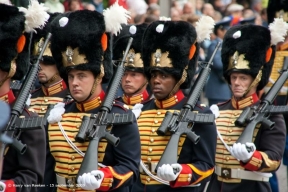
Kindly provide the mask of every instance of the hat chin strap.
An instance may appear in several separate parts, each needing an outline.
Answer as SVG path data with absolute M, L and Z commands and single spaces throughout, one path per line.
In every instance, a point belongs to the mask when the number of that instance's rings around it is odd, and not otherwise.
M 188 66 L 186 66 L 183 71 L 181 79 L 178 81 L 172 90 L 169 94 L 167 98 L 169 98 L 175 95 L 176 93 L 180 88 L 181 84 L 183 84 L 185 81 L 187 77 L 187 70 Z
M 50 79 L 45 82 L 41 83 L 41 82 L 39 83 L 45 86 L 47 84 L 52 83 L 58 76 L 59 78 L 59 73 L 55 73 Z
M 245 98 L 246 96 L 250 91 L 253 87 L 257 86 L 260 81 L 261 81 L 262 75 L 262 68 L 263 68 L 262 66 L 254 80 L 250 85 L 243 95 L 242 98 Z
M 10 68 L 10 69 L 7 76 L 1 81 L 0 82 L 0 88 L 6 80 L 11 78 L 15 75 L 16 71 L 16 67 L 17 69 L 16 64 L 16 59 L 14 59 L 11 61 Z
M 142 88 L 148 84 L 148 83 L 147 79 L 140 87 L 141 88 L 138 88 L 133 94 L 133 95 L 137 95 L 135 94 L 140 91 Z M 122 89 L 123 91 L 123 88 Z M 124 93 L 125 95 L 125 92 Z

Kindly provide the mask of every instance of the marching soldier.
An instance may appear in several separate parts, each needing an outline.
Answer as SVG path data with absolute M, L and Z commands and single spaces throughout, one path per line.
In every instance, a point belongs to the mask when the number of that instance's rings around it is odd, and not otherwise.
M 49 17 L 44 6 L 40 5 L 37 1 L 31 1 L 31 5 L 27 8 L 18 8 L 12 5 L 0 4 L 0 21 L 1 25 L 0 34 L 0 48 L 1 52 L 0 57 L 0 100 L 7 102 L 11 107 L 15 103 L 16 99 L 10 87 L 11 80 L 21 80 L 26 73 L 29 67 L 29 37 L 28 33 L 32 32 L 35 28 L 43 26 Z M 26 152 L 22 154 L 13 147 L 5 148 L 4 161 L 2 156 L 1 158 L 3 165 L 2 175 L 0 185 L 0 192 L 36 192 L 39 185 L 43 181 L 45 165 L 45 135 L 44 130 L 38 129 L 36 130 L 23 131 L 15 130 L 13 136 L 27 146 Z M 25 108 L 20 116 L 29 117 L 34 115 Z M 2 143 L 1 147 L 7 146 Z M 37 18 L 36 21 L 32 19 Z
M 105 140 L 101 140 L 98 149 L 95 150 L 95 154 L 98 150 L 98 170 L 95 164 L 96 169 L 90 172 L 79 175 L 77 182 L 76 177 L 89 143 L 86 139 L 84 143 L 76 142 L 75 136 L 79 131 L 83 116 L 90 116 L 98 113 L 102 102 L 106 93 L 102 90 L 101 83 L 107 82 L 112 76 L 111 54 L 109 50 L 108 36 L 105 32 L 113 32 L 115 35 L 121 27 L 120 23 L 127 23 L 127 11 L 118 5 L 113 5 L 111 8 L 104 11 L 104 16 L 96 11 L 85 10 L 66 13 L 59 17 L 53 20 L 51 29 L 52 33 L 51 48 L 52 53 L 61 76 L 67 83 L 69 90 L 74 101 L 66 105 L 64 109 L 60 109 L 62 116 L 58 121 L 55 120 L 58 108 L 62 108 L 65 105 L 57 104 L 48 117 L 50 124 L 48 130 L 49 143 L 50 151 L 56 161 L 55 170 L 57 181 L 57 191 L 61 192 L 66 191 L 95 191 L 95 189 L 101 191 L 128 191 L 128 187 L 134 183 L 139 173 L 140 145 L 139 133 L 137 127 L 136 121 L 130 124 L 120 126 L 115 124 L 110 132 L 120 139 L 119 145 L 116 147 Z M 116 102 L 111 111 L 112 113 L 125 114 L 127 111 L 121 103 Z
M 288 25 L 282 20 L 277 20 L 276 28 L 270 25 L 271 32 L 265 27 L 248 24 L 240 26 L 236 26 L 229 29 L 224 37 L 221 55 L 224 67 L 223 74 L 228 83 L 230 84 L 232 92 L 232 98 L 226 102 L 219 104 L 219 116 L 216 120 L 216 125 L 218 130 L 218 134 L 215 171 L 210 181 L 207 192 L 238 192 L 242 191 L 251 192 L 259 191 L 264 192 L 271 192 L 269 181 L 272 172 L 279 168 L 283 155 L 286 131 L 284 120 L 282 115 L 271 115 L 270 120 L 276 124 L 272 130 L 263 128 L 262 126 L 256 126 L 253 136 L 253 141 L 245 143 L 236 142 L 246 127 L 235 126 L 235 121 L 246 107 L 255 106 L 260 103 L 257 92 L 262 89 L 268 82 L 275 56 L 275 45 L 283 34 L 276 34 L 279 27 L 283 29 L 282 32 L 286 33 Z
M 141 24 L 139 25 L 128 25 L 124 26 L 119 35 L 115 36 L 113 39 L 114 43 L 113 50 L 113 59 L 120 61 L 123 57 L 129 38 L 133 36 L 133 42 L 131 46 L 126 60 L 125 67 L 125 72 L 123 76 L 121 84 L 123 92 L 124 92 L 123 96 L 117 99 L 118 100 L 133 108 L 134 105 L 146 102 L 149 98 L 149 94 L 146 88 L 148 83 L 147 79 L 144 72 L 143 63 L 140 53 L 141 52 L 142 38 L 144 32 L 147 27 L 147 24 Z
M 30 105 L 29 110 L 34 112 L 40 115 L 45 115 L 48 104 L 55 104 L 62 101 L 67 96 L 67 92 L 66 85 L 62 78 L 60 76 L 51 52 L 50 49 L 50 45 L 48 45 L 44 52 L 42 60 L 40 64 L 40 70 L 38 75 L 38 79 L 41 85 L 41 87 L 37 89 L 32 92 L 31 101 Z M 50 15 L 47 25 L 42 29 L 37 29 L 37 33 L 33 34 L 33 38 L 32 49 L 33 51 L 32 56 L 32 60 L 36 59 L 40 53 L 42 49 L 47 35 L 50 31 L 50 24 L 53 19 L 60 13 L 55 13 Z
M 215 125 L 202 125 L 194 124 L 193 131 L 201 137 L 199 143 L 195 144 L 187 137 L 182 135 L 178 144 L 178 161 L 173 164 L 164 164 L 157 169 L 155 169 L 171 136 L 161 136 L 156 133 L 167 111 L 178 111 L 185 105 L 186 99 L 181 89 L 187 88 L 194 75 L 198 56 L 199 44 L 213 29 L 214 25 L 214 21 L 210 17 L 204 16 L 199 20 L 198 27 L 195 28 L 187 22 L 181 21 L 155 21 L 148 26 L 144 34 L 141 54 L 143 61 L 145 71 L 155 98 L 144 105 L 143 110 L 138 120 L 138 125 L 141 141 L 141 158 L 140 177 L 137 183 L 133 185 L 132 191 L 138 192 L 143 191 L 175 191 L 180 192 L 187 191 L 198 191 L 198 186 L 202 183 L 207 182 L 214 169 L 216 138 L 216 132 Z M 212 113 L 207 107 L 199 103 L 193 110 L 200 113 Z M 202 31 L 202 36 L 195 33 L 200 27 Z

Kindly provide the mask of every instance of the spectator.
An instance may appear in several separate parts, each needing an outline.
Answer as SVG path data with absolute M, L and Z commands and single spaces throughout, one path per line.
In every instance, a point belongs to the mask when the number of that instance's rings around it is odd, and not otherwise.
M 158 17 L 160 17 L 160 6 L 158 4 L 154 3 L 150 4 L 149 4 L 147 11 L 147 14 L 150 15 L 154 15 Z
M 60 13 L 64 13 L 65 9 L 64 10 L 64 5 L 58 0 L 46 0 L 45 2 L 45 6 L 49 8 L 49 10 L 47 10 L 51 13 L 55 13 L 56 12 Z
M 205 15 L 212 17 L 214 20 L 215 15 L 215 11 L 213 6 L 211 5 L 213 4 L 207 3 L 206 3 L 203 5 L 202 14 Z
M 191 15 L 189 14 L 194 14 L 193 6 L 191 2 L 186 2 L 183 7 L 183 16 L 184 14 Z

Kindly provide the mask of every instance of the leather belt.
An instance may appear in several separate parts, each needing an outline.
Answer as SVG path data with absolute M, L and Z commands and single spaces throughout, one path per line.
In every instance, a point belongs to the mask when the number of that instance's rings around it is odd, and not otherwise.
M 267 173 L 248 171 L 240 169 L 223 168 L 218 166 L 215 166 L 215 172 L 217 175 L 227 179 L 241 179 L 259 181 L 268 182 L 270 177 L 272 176 L 271 173 Z
M 72 177 L 66 178 L 61 176 L 57 174 L 56 175 L 57 183 L 57 187 L 70 188 L 76 188 L 76 177 Z
M 146 167 L 151 173 L 156 174 L 155 169 L 158 163 L 159 162 L 144 162 L 144 163 Z M 145 173 L 145 172 L 140 164 L 139 169 L 140 173 Z

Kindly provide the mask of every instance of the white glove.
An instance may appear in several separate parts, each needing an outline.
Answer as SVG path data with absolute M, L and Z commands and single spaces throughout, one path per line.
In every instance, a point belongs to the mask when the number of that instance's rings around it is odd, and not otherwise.
M 65 111 L 65 103 L 61 102 L 60 102 L 56 104 L 50 112 L 48 117 L 47 120 L 50 124 L 57 123 L 55 122 L 60 122 Z
M 6 184 L 4 182 L 0 181 L 0 192 L 4 192 L 6 188 Z
M 132 111 L 134 114 L 136 118 L 137 120 L 140 115 L 142 111 L 141 108 L 142 110 L 143 104 L 135 104 L 135 106 L 133 106 Z
M 244 144 L 238 143 L 234 143 L 233 146 L 230 151 L 232 156 L 241 161 L 244 163 L 247 163 L 249 161 L 253 154 L 256 149 L 256 145 L 255 147 L 254 143 L 248 143 L 247 141 L 246 145 Z M 247 148 L 250 148 L 251 150 L 252 151 L 248 152 Z
M 94 170 L 89 173 L 85 173 L 81 176 L 78 177 L 77 182 L 77 183 L 82 189 L 87 190 L 93 190 L 98 189 L 101 185 L 102 181 L 104 177 L 104 173 L 102 171 L 98 170 Z
M 182 166 L 179 164 L 163 164 L 162 166 L 158 168 L 157 172 L 157 176 L 164 180 L 169 181 L 175 181 L 182 170 Z

